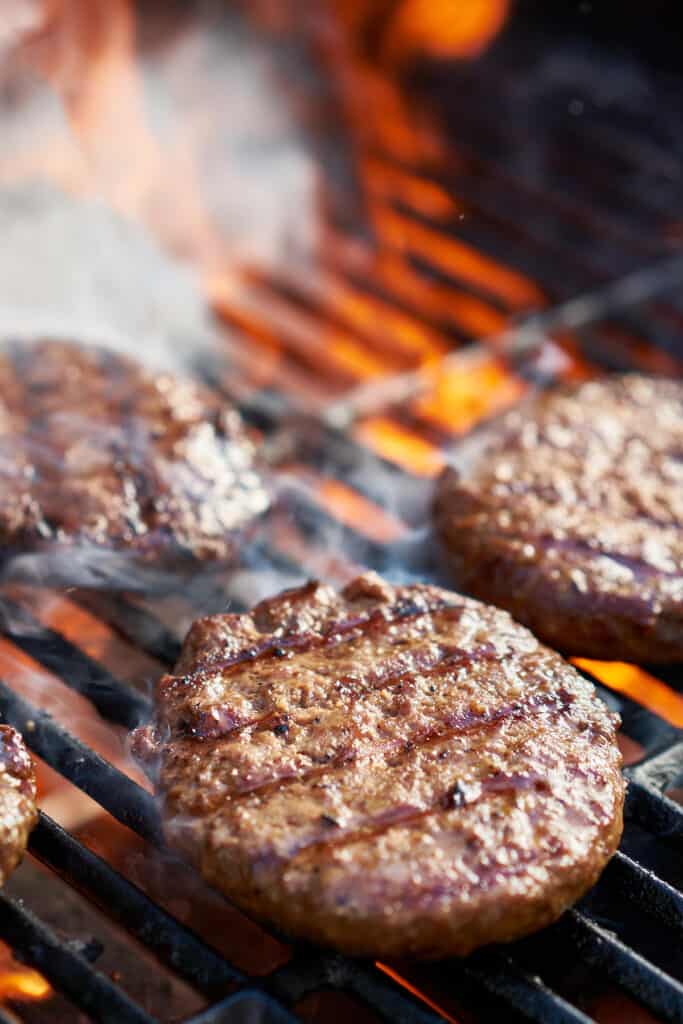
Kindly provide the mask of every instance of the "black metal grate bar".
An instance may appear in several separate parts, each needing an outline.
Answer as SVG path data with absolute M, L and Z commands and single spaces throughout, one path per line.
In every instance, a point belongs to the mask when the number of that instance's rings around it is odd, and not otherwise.
M 683 934 L 683 894 L 668 883 L 621 851 L 617 851 L 601 876 L 600 885 L 609 885 L 625 899 L 636 901 L 641 910 L 671 928 Z
M 57 674 L 66 685 L 89 699 L 101 714 L 112 722 L 130 729 L 148 718 L 150 711 L 149 701 L 143 696 L 119 681 L 103 667 L 59 633 L 43 625 L 23 606 L 3 597 L 0 606 L 5 618 L 2 629 L 4 635 L 14 644 L 51 672 Z
M 307 950 L 297 955 L 288 963 L 276 971 L 266 980 L 267 988 L 276 996 L 289 1004 L 297 1003 L 309 993 L 324 988 L 342 989 L 357 996 L 380 1015 L 389 1024 L 439 1024 L 444 1020 L 439 1014 L 403 991 L 382 973 L 363 964 L 335 954 Z
M 181 646 L 179 639 L 145 608 L 115 593 L 89 591 L 73 591 L 68 597 L 85 609 L 94 613 L 124 639 L 166 666 L 174 663 L 179 655 Z
M 248 978 L 232 966 L 193 932 L 159 907 L 137 887 L 126 880 L 97 855 L 85 847 L 46 815 L 41 812 L 39 823 L 31 835 L 29 847 L 31 853 L 86 895 L 187 981 L 211 997 L 223 996 L 234 987 L 246 983 Z
M 90 966 L 82 956 L 74 951 L 51 930 L 30 912 L 0 892 L 0 934 L 26 962 L 38 970 L 57 988 L 70 998 L 78 1007 L 104 1024 L 154 1024 L 154 1019 L 142 1010 L 119 988 Z
M 631 779 L 628 786 L 625 807 L 625 816 L 629 819 L 638 821 L 643 827 L 654 834 L 683 849 L 683 809 L 653 787 L 642 783 L 635 779 Z
M 30 749 L 66 778 L 105 808 L 119 821 L 150 841 L 159 843 L 160 827 L 154 798 L 136 783 L 69 733 L 47 713 L 31 705 L 0 681 L 0 718 L 20 731 Z
M 153 798 L 144 790 L 126 776 L 86 747 L 43 712 L 33 707 L 0 682 L 0 717 L 22 731 L 30 749 L 95 799 L 118 820 L 151 842 L 159 844 L 161 840 L 157 813 Z M 390 1018 L 418 1024 L 433 1024 L 439 1017 L 415 1016 L 412 1009 L 413 1001 L 396 989 L 392 1005 L 403 1007 L 402 1015 Z M 352 973 L 350 984 L 371 994 L 374 990 L 370 980 L 361 981 Z M 73 840 L 72 852 L 86 852 Z M 33 726 L 27 730 L 26 722 L 34 722 Z M 234 979 L 240 977 L 235 970 Z M 391 986 L 386 987 L 394 993 Z
M 576 910 L 569 910 L 556 927 L 566 931 L 571 945 L 591 967 L 603 972 L 613 981 L 666 1021 L 683 1023 L 683 985 L 658 968 L 605 929 Z
M 463 973 L 482 985 L 489 993 L 502 999 L 516 1010 L 538 1024 L 592 1024 L 592 1019 L 544 984 L 542 980 L 518 968 L 505 954 L 489 954 L 484 956 L 474 956 L 461 967 Z

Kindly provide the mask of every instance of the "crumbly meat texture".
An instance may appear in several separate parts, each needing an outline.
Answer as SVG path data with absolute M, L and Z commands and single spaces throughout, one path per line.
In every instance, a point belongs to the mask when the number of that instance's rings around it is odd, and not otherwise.
M 74 542 L 134 551 L 142 557 L 187 553 L 198 558 L 225 558 L 233 555 L 237 532 L 267 507 L 268 499 L 262 482 L 254 470 L 254 448 L 244 433 L 238 414 L 197 383 L 163 374 L 154 375 L 131 360 L 110 351 L 55 342 L 7 345 L 0 354 L 0 540 L 8 547 L 37 547 Z
M 474 596 L 506 608 L 545 642 L 569 654 L 641 662 L 666 663 L 683 661 L 683 382 L 631 375 L 608 377 L 550 391 L 512 411 L 464 443 L 460 467 L 446 469 L 438 484 L 435 505 L 435 522 L 449 556 L 457 585 Z
M 18 733 L 8 726 L 0 725 L 0 885 L 2 885 L 21 859 L 26 848 L 29 834 L 37 820 L 35 779 L 31 759 Z
M 617 720 L 597 698 L 589 682 L 500 610 L 428 585 L 394 587 L 367 573 L 339 592 L 315 582 L 260 603 L 250 614 L 213 616 L 194 623 L 175 671 L 158 683 L 156 723 L 137 732 L 133 747 L 157 779 L 168 842 L 196 864 L 205 877 L 243 909 L 291 934 L 358 955 L 436 957 L 464 954 L 485 943 L 515 939 L 554 920 L 595 882 L 621 836 L 624 789 L 615 734 Z

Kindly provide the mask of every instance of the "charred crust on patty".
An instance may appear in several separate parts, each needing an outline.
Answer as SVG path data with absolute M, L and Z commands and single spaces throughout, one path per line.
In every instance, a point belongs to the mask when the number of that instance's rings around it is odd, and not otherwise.
M 239 534 L 269 506 L 265 485 L 256 471 L 255 451 L 236 410 L 200 383 L 163 373 L 156 373 L 113 351 L 53 341 L 5 344 L 0 352 L 0 460 L 4 479 L 0 504 L 0 538 L 7 550 L 67 548 L 74 544 L 130 552 L 142 560 L 233 559 Z
M 617 719 L 598 699 L 591 684 L 505 612 L 429 585 L 393 586 L 369 572 L 340 592 L 318 583 L 268 598 L 249 613 L 218 615 L 197 621 L 189 632 L 175 672 L 159 683 L 153 729 L 157 784 L 167 840 L 197 866 L 207 879 L 246 911 L 292 935 L 359 955 L 438 957 L 464 954 L 483 944 L 514 939 L 554 920 L 592 885 L 617 846 L 621 833 L 624 786 L 615 734 Z M 202 730 L 207 718 L 224 723 L 223 730 Z M 285 661 L 272 654 L 282 644 L 293 655 Z M 139 734 L 142 750 L 149 749 L 149 729 Z M 261 652 L 256 659 L 243 656 L 256 647 Z
M 438 482 L 434 506 L 434 520 L 457 586 L 476 597 L 507 609 L 545 642 L 568 654 L 614 660 L 659 663 L 683 662 L 683 381 L 629 375 L 608 377 L 549 389 L 472 434 L 459 448 L 456 467 L 447 468 Z
M 35 775 L 31 758 L 19 734 L 8 725 L 0 725 L 0 886 L 4 883 L 11 872 L 21 860 L 25 851 L 29 835 L 37 820 Z

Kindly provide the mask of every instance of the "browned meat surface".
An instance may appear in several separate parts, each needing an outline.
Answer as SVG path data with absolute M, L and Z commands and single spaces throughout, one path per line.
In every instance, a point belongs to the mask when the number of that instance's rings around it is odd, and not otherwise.
M 135 748 L 156 776 L 163 801 L 166 837 L 240 907 L 288 932 L 356 954 L 434 957 L 463 954 L 486 942 L 512 939 L 549 923 L 593 884 L 621 838 L 623 790 L 614 720 L 587 681 L 504 612 L 431 586 L 394 587 L 367 573 L 339 593 L 316 582 L 260 603 L 250 614 L 213 616 L 194 623 L 174 674 L 160 679 L 156 723 L 136 733 Z
M 265 490 L 253 467 L 253 450 L 236 413 L 194 382 L 149 372 L 132 361 L 108 351 L 53 342 L 9 346 L 0 355 L 0 539 L 5 545 L 34 546 L 48 543 L 67 544 L 75 540 L 100 546 L 132 549 L 143 556 L 159 554 L 159 550 L 188 552 L 199 558 L 222 558 L 232 555 L 236 532 L 268 505 Z
M 435 505 L 436 523 L 452 563 L 458 586 L 477 597 L 504 607 L 546 642 L 567 653 L 609 659 L 663 663 L 683 660 L 683 382 L 634 376 L 611 377 L 553 390 L 510 412 L 465 443 L 458 468 L 445 470 L 438 487 Z
M 31 759 L 18 733 L 8 726 L 0 725 L 0 884 L 1 886 L 22 858 L 30 832 L 37 820 L 35 779 Z

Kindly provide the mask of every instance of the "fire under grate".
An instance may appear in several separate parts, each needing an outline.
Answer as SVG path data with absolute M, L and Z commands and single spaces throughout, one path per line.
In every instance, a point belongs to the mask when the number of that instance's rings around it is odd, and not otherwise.
M 189 615 L 243 607 L 265 585 L 272 591 L 308 576 L 345 577 L 356 566 L 444 584 L 420 532 L 430 482 L 447 448 L 480 419 L 566 373 L 635 370 L 681 375 L 683 368 L 680 235 L 681 201 L 677 191 L 676 82 L 665 78 L 636 114 L 621 109 L 579 118 L 608 78 L 629 93 L 631 68 L 618 53 L 604 66 L 575 45 L 570 15 L 565 48 L 542 16 L 529 37 L 525 21 L 514 21 L 499 46 L 441 82 L 433 67 L 417 77 L 415 89 L 440 96 L 446 147 L 438 164 L 369 129 L 354 141 L 364 167 L 369 228 L 357 231 L 355 194 L 335 140 L 325 139 L 317 155 L 342 195 L 330 203 L 330 245 L 319 265 L 294 260 L 246 273 L 238 291 L 209 296 L 222 323 L 252 343 L 281 353 L 269 375 L 231 343 L 236 367 L 229 380 L 212 374 L 211 383 L 238 401 L 246 420 L 259 431 L 279 484 L 280 502 L 247 549 L 235 577 L 210 576 L 177 597 L 181 612 L 136 593 L 94 587 L 55 592 L 87 616 L 78 629 L 41 619 L 43 586 L 24 581 L 1 594 L 2 638 L 97 711 L 99 727 L 120 734 L 146 718 L 150 701 L 106 651 L 92 652 L 87 629 L 99 627 L 161 670 L 173 665 Z M 594 890 L 555 925 L 521 942 L 439 965 L 373 964 L 297 946 L 272 971 L 246 971 L 118 866 L 43 812 L 29 851 L 60 882 L 97 907 L 125 936 L 201 997 L 203 1008 L 183 1018 L 193 1024 L 310 1020 L 307 1000 L 319 993 L 347 994 L 359 1020 L 425 1024 L 494 1020 L 552 1022 L 683 1021 L 683 808 L 675 798 L 683 785 L 683 670 L 590 664 L 602 699 L 621 714 L 630 760 L 624 841 Z M 0 936 L 19 960 L 34 967 L 66 1001 L 93 1021 L 167 1023 L 106 964 L 106 952 L 86 931 L 63 934 L 38 897 L 27 897 L 14 878 L 0 896 Z M 0 719 L 18 727 L 34 754 L 152 850 L 160 846 L 159 821 L 150 792 L 70 730 L 69 708 L 51 718 L 5 670 L 0 685 Z M 326 97 L 322 121 L 353 119 L 341 74 L 337 97 Z M 0 1004 L 1 1024 L 28 1019 L 29 1005 L 9 1000 Z M 540 40 L 548 65 L 537 77 L 527 71 Z M 393 113 L 375 90 L 376 123 Z M 367 361 L 384 362 L 386 373 L 368 380 Z M 331 46 L 325 59 L 334 70 L 345 58 Z M 307 74 L 301 49 L 285 55 Z M 355 71 L 364 76 L 369 67 L 355 54 Z M 558 102 L 570 109 L 558 128 Z M 578 79 L 586 80 L 585 95 L 575 96 Z M 176 864 L 189 886 L 192 869 Z M 493 102 L 501 116 L 486 116 Z
M 661 1021 L 683 1021 L 683 986 L 676 976 L 676 957 L 683 931 L 683 882 L 679 865 L 683 836 L 683 808 L 665 793 L 683 780 L 683 742 L 680 729 L 627 695 L 597 682 L 600 695 L 623 716 L 622 733 L 643 752 L 636 766 L 628 769 L 625 841 L 592 894 L 541 934 L 506 947 L 480 952 L 463 961 L 411 969 L 403 965 L 371 965 L 314 949 L 296 949 L 289 961 L 264 977 L 249 977 L 44 813 L 30 843 L 31 854 L 91 900 L 213 1005 L 191 1021 L 293 1020 L 289 1011 L 310 993 L 330 988 L 351 993 L 383 1020 L 417 1022 L 461 1019 L 447 1001 L 429 996 L 435 976 L 480 1020 L 494 1007 L 508 1019 L 529 1019 L 540 1022 L 586 1022 L 594 1019 L 574 1004 L 583 1000 L 557 971 L 577 962 L 629 995 Z M 8 682 L 0 683 L 0 718 L 20 729 L 33 752 L 149 844 L 161 843 L 154 798 L 133 780 L 70 733 L 66 727 L 20 695 Z M 151 1022 L 156 1020 L 90 962 L 87 955 L 40 920 L 40 911 L 5 893 L 0 896 L 0 935 L 20 959 L 33 966 L 94 1021 Z M 25 598 L 3 599 L 4 637 L 92 703 L 104 720 L 129 728 L 148 715 L 148 699 L 58 631 L 38 622 Z M 179 650 L 179 638 L 138 595 L 82 589 L 68 595 L 131 645 L 170 668 Z M 383 571 L 406 558 L 400 541 L 380 543 L 343 524 L 340 530 L 342 557 Z M 309 552 L 325 541 L 334 518 L 301 489 L 287 507 L 288 537 L 305 532 Z M 299 578 L 315 571 L 277 543 L 269 526 L 267 548 L 258 552 L 259 564 Z M 349 436 L 336 431 L 339 458 L 367 460 Z M 658 684 L 679 701 L 680 672 L 658 672 Z M 335 448 L 330 426 L 320 425 L 319 439 L 326 449 Z M 242 596 L 231 593 L 229 580 L 222 605 L 243 606 Z M 420 567 L 421 578 L 429 578 L 429 565 Z

